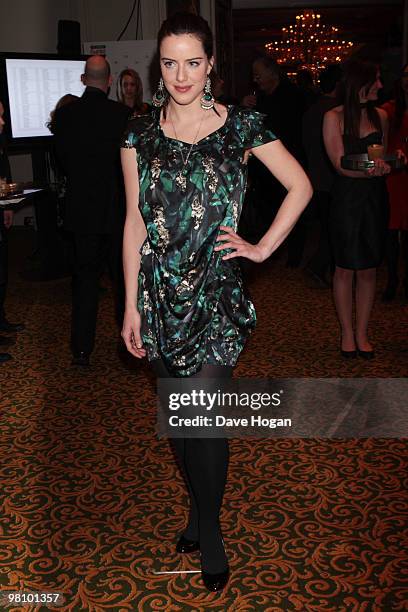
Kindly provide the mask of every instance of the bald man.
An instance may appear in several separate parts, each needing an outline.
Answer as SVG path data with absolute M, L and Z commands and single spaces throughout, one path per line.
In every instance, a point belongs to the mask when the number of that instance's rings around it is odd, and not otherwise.
M 55 139 L 57 153 L 67 177 L 65 228 L 72 232 L 75 252 L 72 291 L 72 320 L 71 335 L 72 365 L 85 366 L 90 364 L 90 356 L 94 348 L 98 301 L 99 278 L 111 252 L 111 241 L 113 233 L 120 223 L 118 201 L 118 177 L 120 140 L 127 123 L 129 109 L 120 103 L 108 99 L 107 94 L 112 82 L 109 64 L 103 56 L 91 56 L 87 61 L 81 79 L 86 88 L 81 98 L 74 102 L 57 110 L 55 114 Z

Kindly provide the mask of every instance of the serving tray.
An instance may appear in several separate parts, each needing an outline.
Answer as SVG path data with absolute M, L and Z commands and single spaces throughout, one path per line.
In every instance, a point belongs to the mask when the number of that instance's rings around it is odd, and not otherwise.
M 341 167 L 349 170 L 364 171 L 374 167 L 375 163 L 374 161 L 368 159 L 368 153 L 364 154 L 354 154 L 343 156 L 341 159 Z M 402 169 L 405 165 L 404 159 L 393 155 L 385 155 L 383 160 L 394 169 Z

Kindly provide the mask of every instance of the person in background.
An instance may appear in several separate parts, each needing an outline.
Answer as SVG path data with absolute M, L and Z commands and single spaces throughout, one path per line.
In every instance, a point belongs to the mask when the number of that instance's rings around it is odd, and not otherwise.
M 50 118 L 47 124 L 47 126 L 51 133 L 54 134 L 55 129 L 54 125 L 54 121 L 55 113 L 58 109 L 75 101 L 79 99 L 79 97 L 75 95 L 69 93 L 64 95 L 58 100 L 54 109 L 50 113 Z
M 382 84 L 378 67 L 370 61 L 353 59 L 345 66 L 344 89 L 344 103 L 325 113 L 323 124 L 323 134 L 326 150 L 337 174 L 332 191 L 329 218 L 329 229 L 335 267 L 333 282 L 334 299 L 341 330 L 341 355 L 348 359 L 358 355 L 365 359 L 372 359 L 374 355 L 373 347 L 368 338 L 368 326 L 376 290 L 376 269 L 383 259 L 388 218 L 387 195 L 384 177 L 391 169 L 382 159 L 376 159 L 374 167 L 366 171 L 347 170 L 342 167 L 341 160 L 344 155 L 367 153 L 369 144 L 383 145 L 387 150 L 388 122 L 386 112 L 375 107 Z M 356 328 L 353 332 L 353 283 L 355 275 Z
M 310 70 L 304 68 L 297 71 L 296 76 L 296 83 L 303 98 L 303 104 L 305 111 L 317 100 L 319 96 L 319 92 L 318 88 L 314 85 L 313 76 Z
M 316 208 L 317 217 L 319 222 L 319 239 L 317 248 L 306 266 L 306 271 L 316 282 L 321 287 L 329 287 L 329 278 L 332 257 L 330 251 L 328 222 L 330 195 L 336 174 L 334 169 L 327 155 L 323 140 L 323 119 L 326 112 L 338 105 L 339 101 L 339 85 L 343 73 L 340 66 L 333 64 L 320 73 L 320 87 L 322 94 L 304 114 L 302 125 L 302 140 L 307 162 L 307 170 L 314 189 L 313 203 Z
M 2 210 L 0 207 L 0 332 L 17 332 L 21 331 L 26 327 L 21 323 L 12 323 L 7 320 L 5 310 L 5 303 L 8 280 L 8 240 L 7 234 L 13 222 L 13 211 L 9 210 Z M 4 132 L 5 121 L 4 118 L 4 106 L 0 100 L 0 178 L 5 179 L 9 182 L 11 181 L 11 175 L 10 166 L 7 154 Z M 14 344 L 14 338 L 0 336 L 0 347 L 6 347 Z M 13 357 L 8 353 L 0 352 L 0 363 L 8 361 Z
M 117 100 L 130 108 L 134 117 L 149 113 L 151 107 L 147 103 L 143 101 L 143 85 L 140 76 L 134 69 L 128 68 L 122 70 L 118 78 L 117 85 Z
M 60 208 L 58 201 L 56 208 L 57 217 L 64 219 L 65 215 L 65 198 L 67 178 L 55 152 L 55 146 L 51 148 L 50 163 L 54 176 L 54 180 L 56 185 L 58 200 L 63 202 L 63 204 Z M 79 97 L 72 94 L 66 94 L 60 98 L 54 108 L 50 113 L 50 118 L 47 124 L 47 127 L 53 135 L 55 131 L 55 113 L 58 109 L 79 99 Z M 57 218 L 54 223 L 57 224 Z
M 85 71 L 81 78 L 86 88 L 81 98 L 56 110 L 53 120 L 56 150 L 67 178 L 65 229 L 72 232 L 74 245 L 74 270 L 73 279 L 71 349 L 73 354 L 72 365 L 88 366 L 94 346 L 98 303 L 99 279 L 112 251 L 112 235 L 118 213 L 117 196 L 118 192 L 117 173 L 120 139 L 127 123 L 129 108 L 106 97 L 112 81 L 108 62 L 101 56 L 92 56 L 86 62 Z
M 383 301 L 388 302 L 395 298 L 399 284 L 398 273 L 398 265 L 400 244 L 403 257 L 404 267 L 404 276 L 403 287 L 405 300 L 408 300 L 408 178 L 407 169 L 392 172 L 387 178 L 387 185 L 389 194 L 390 218 L 387 240 L 386 259 L 388 271 L 387 285 L 383 295 Z M 408 63 L 403 66 L 401 74 L 395 85 L 395 98 L 382 106 L 387 113 L 390 125 L 389 150 L 391 154 L 400 149 L 407 155 L 408 131 Z
M 261 55 L 252 64 L 253 80 L 257 88 L 257 92 L 244 97 L 241 102 L 242 106 L 254 109 L 266 115 L 266 123 L 271 130 L 278 135 L 284 145 L 298 161 L 303 159 L 303 153 L 301 141 L 301 122 L 304 109 L 303 101 L 298 89 L 282 72 L 278 64 L 269 55 Z
M 302 98 L 299 94 L 298 88 L 284 75 L 276 62 L 268 55 L 262 55 L 255 59 L 252 65 L 252 75 L 255 88 L 254 92 L 244 97 L 241 102 L 241 106 L 255 110 L 266 115 L 266 124 L 269 129 L 278 136 L 284 145 L 297 160 L 303 164 L 304 160 L 301 141 L 301 121 L 304 109 Z M 254 235 L 262 235 L 274 218 L 282 200 L 285 196 L 285 189 L 266 169 L 258 160 L 251 157 L 249 161 L 249 173 L 251 188 L 245 203 L 244 209 L 254 208 L 248 218 L 258 219 L 257 226 Z M 303 247 L 297 243 L 303 241 L 298 231 L 303 235 L 303 222 L 301 221 L 292 232 L 288 240 L 289 250 L 288 265 L 295 267 L 299 262 L 299 251 Z M 243 228 L 246 236 L 252 236 L 252 227 Z
M 230 377 L 249 332 L 255 322 L 254 308 L 243 289 L 237 257 L 261 263 L 276 249 L 290 231 L 311 197 L 311 186 L 301 167 L 264 124 L 262 115 L 254 111 L 217 103 L 212 96 L 210 74 L 214 60 L 212 32 L 204 19 L 190 13 L 178 13 L 164 22 L 157 36 L 162 78 L 153 99 L 156 108 L 154 114 L 131 120 L 122 145 L 122 164 L 126 188 L 127 208 L 123 247 L 126 291 L 126 306 L 122 336 L 130 353 L 139 359 L 147 356 L 158 377 L 215 378 L 218 384 Z M 224 438 L 176 438 L 171 439 L 187 480 L 190 499 L 190 512 L 187 525 L 176 546 L 178 552 L 185 554 L 200 550 L 203 583 L 209 591 L 221 591 L 228 581 L 229 569 L 219 519 L 228 469 L 228 440 Z M 236 232 L 246 186 L 247 170 L 243 160 L 249 150 L 286 186 L 287 194 L 272 225 L 257 244 L 249 244 Z

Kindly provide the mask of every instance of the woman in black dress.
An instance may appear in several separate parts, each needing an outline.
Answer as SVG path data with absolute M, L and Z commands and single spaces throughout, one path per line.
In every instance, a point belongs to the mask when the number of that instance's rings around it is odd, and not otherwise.
M 237 255 L 260 263 L 277 248 L 289 233 L 311 196 L 310 184 L 301 167 L 263 123 L 263 116 L 253 111 L 217 103 L 212 96 L 210 74 L 213 63 L 212 35 L 207 22 L 200 17 L 188 13 L 174 15 L 162 24 L 158 38 L 158 45 L 162 78 L 153 100 L 156 110 L 151 116 L 131 120 L 123 142 L 122 161 L 127 197 L 127 214 L 124 233 L 124 263 L 126 294 L 126 307 L 122 335 L 131 354 L 139 358 L 147 356 L 158 377 L 229 378 L 247 337 L 255 323 L 255 308 L 243 291 Z M 219 519 L 228 466 L 228 444 L 225 438 L 174 438 L 173 443 L 186 479 L 190 497 L 190 512 L 187 527 L 177 543 L 177 551 L 184 554 L 200 549 L 203 582 L 210 591 L 222 590 L 228 579 L 228 563 L 223 543 Z M 257 156 L 284 185 L 288 193 L 272 225 L 256 246 L 245 241 L 236 233 L 246 184 L 248 150 Z
M 348 359 L 357 355 L 370 360 L 374 355 L 373 347 L 368 339 L 368 325 L 376 290 L 376 270 L 383 258 L 388 216 L 386 188 L 383 176 L 391 169 L 382 159 L 376 160 L 375 167 L 365 172 L 346 170 L 341 167 L 342 155 L 367 153 L 367 147 L 372 144 L 382 144 L 387 151 L 387 116 L 384 110 L 375 107 L 378 91 L 382 86 L 378 67 L 369 61 L 353 60 L 346 66 L 345 75 L 344 104 L 326 112 L 323 125 L 323 135 L 327 152 L 338 174 L 332 192 L 332 200 L 330 212 L 330 236 L 335 266 L 333 282 L 334 300 L 341 328 L 341 354 Z M 355 290 L 356 329 L 354 333 L 352 316 L 353 306 L 353 280 L 355 274 Z

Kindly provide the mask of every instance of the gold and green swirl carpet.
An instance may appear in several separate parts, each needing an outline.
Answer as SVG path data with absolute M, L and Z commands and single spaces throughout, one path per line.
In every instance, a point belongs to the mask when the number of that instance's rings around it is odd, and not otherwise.
M 148 367 L 118 352 L 118 333 L 114 320 L 111 290 L 101 298 L 96 348 L 89 371 L 71 368 L 68 346 L 70 311 L 70 281 L 26 282 L 13 272 L 8 303 L 9 319 L 25 321 L 27 328 L 11 349 L 14 359 L 0 367 L 1 401 L 0 440 L 1 471 L 0 576 L 2 591 L 62 592 L 65 599 L 62 611 L 159 611 L 286 612 L 386 612 L 408 610 L 406 533 L 407 521 L 407 440 L 397 439 L 326 440 L 320 439 L 231 441 L 231 460 L 221 521 L 232 572 L 230 581 L 222 595 L 205 591 L 198 573 L 158 574 L 163 571 L 199 570 L 199 556 L 178 556 L 173 546 L 185 523 L 187 497 L 167 441 L 155 437 L 155 389 Z M 288 270 L 276 259 L 252 271 L 250 286 L 260 322 L 236 369 L 236 377 L 399 377 L 408 375 L 408 307 L 398 300 L 392 305 L 375 304 L 371 334 L 378 356 L 373 362 L 340 360 L 338 348 L 338 329 L 329 291 L 312 288 L 299 270 Z M 6 608 L 12 610 L 48 610 L 44 605 Z

